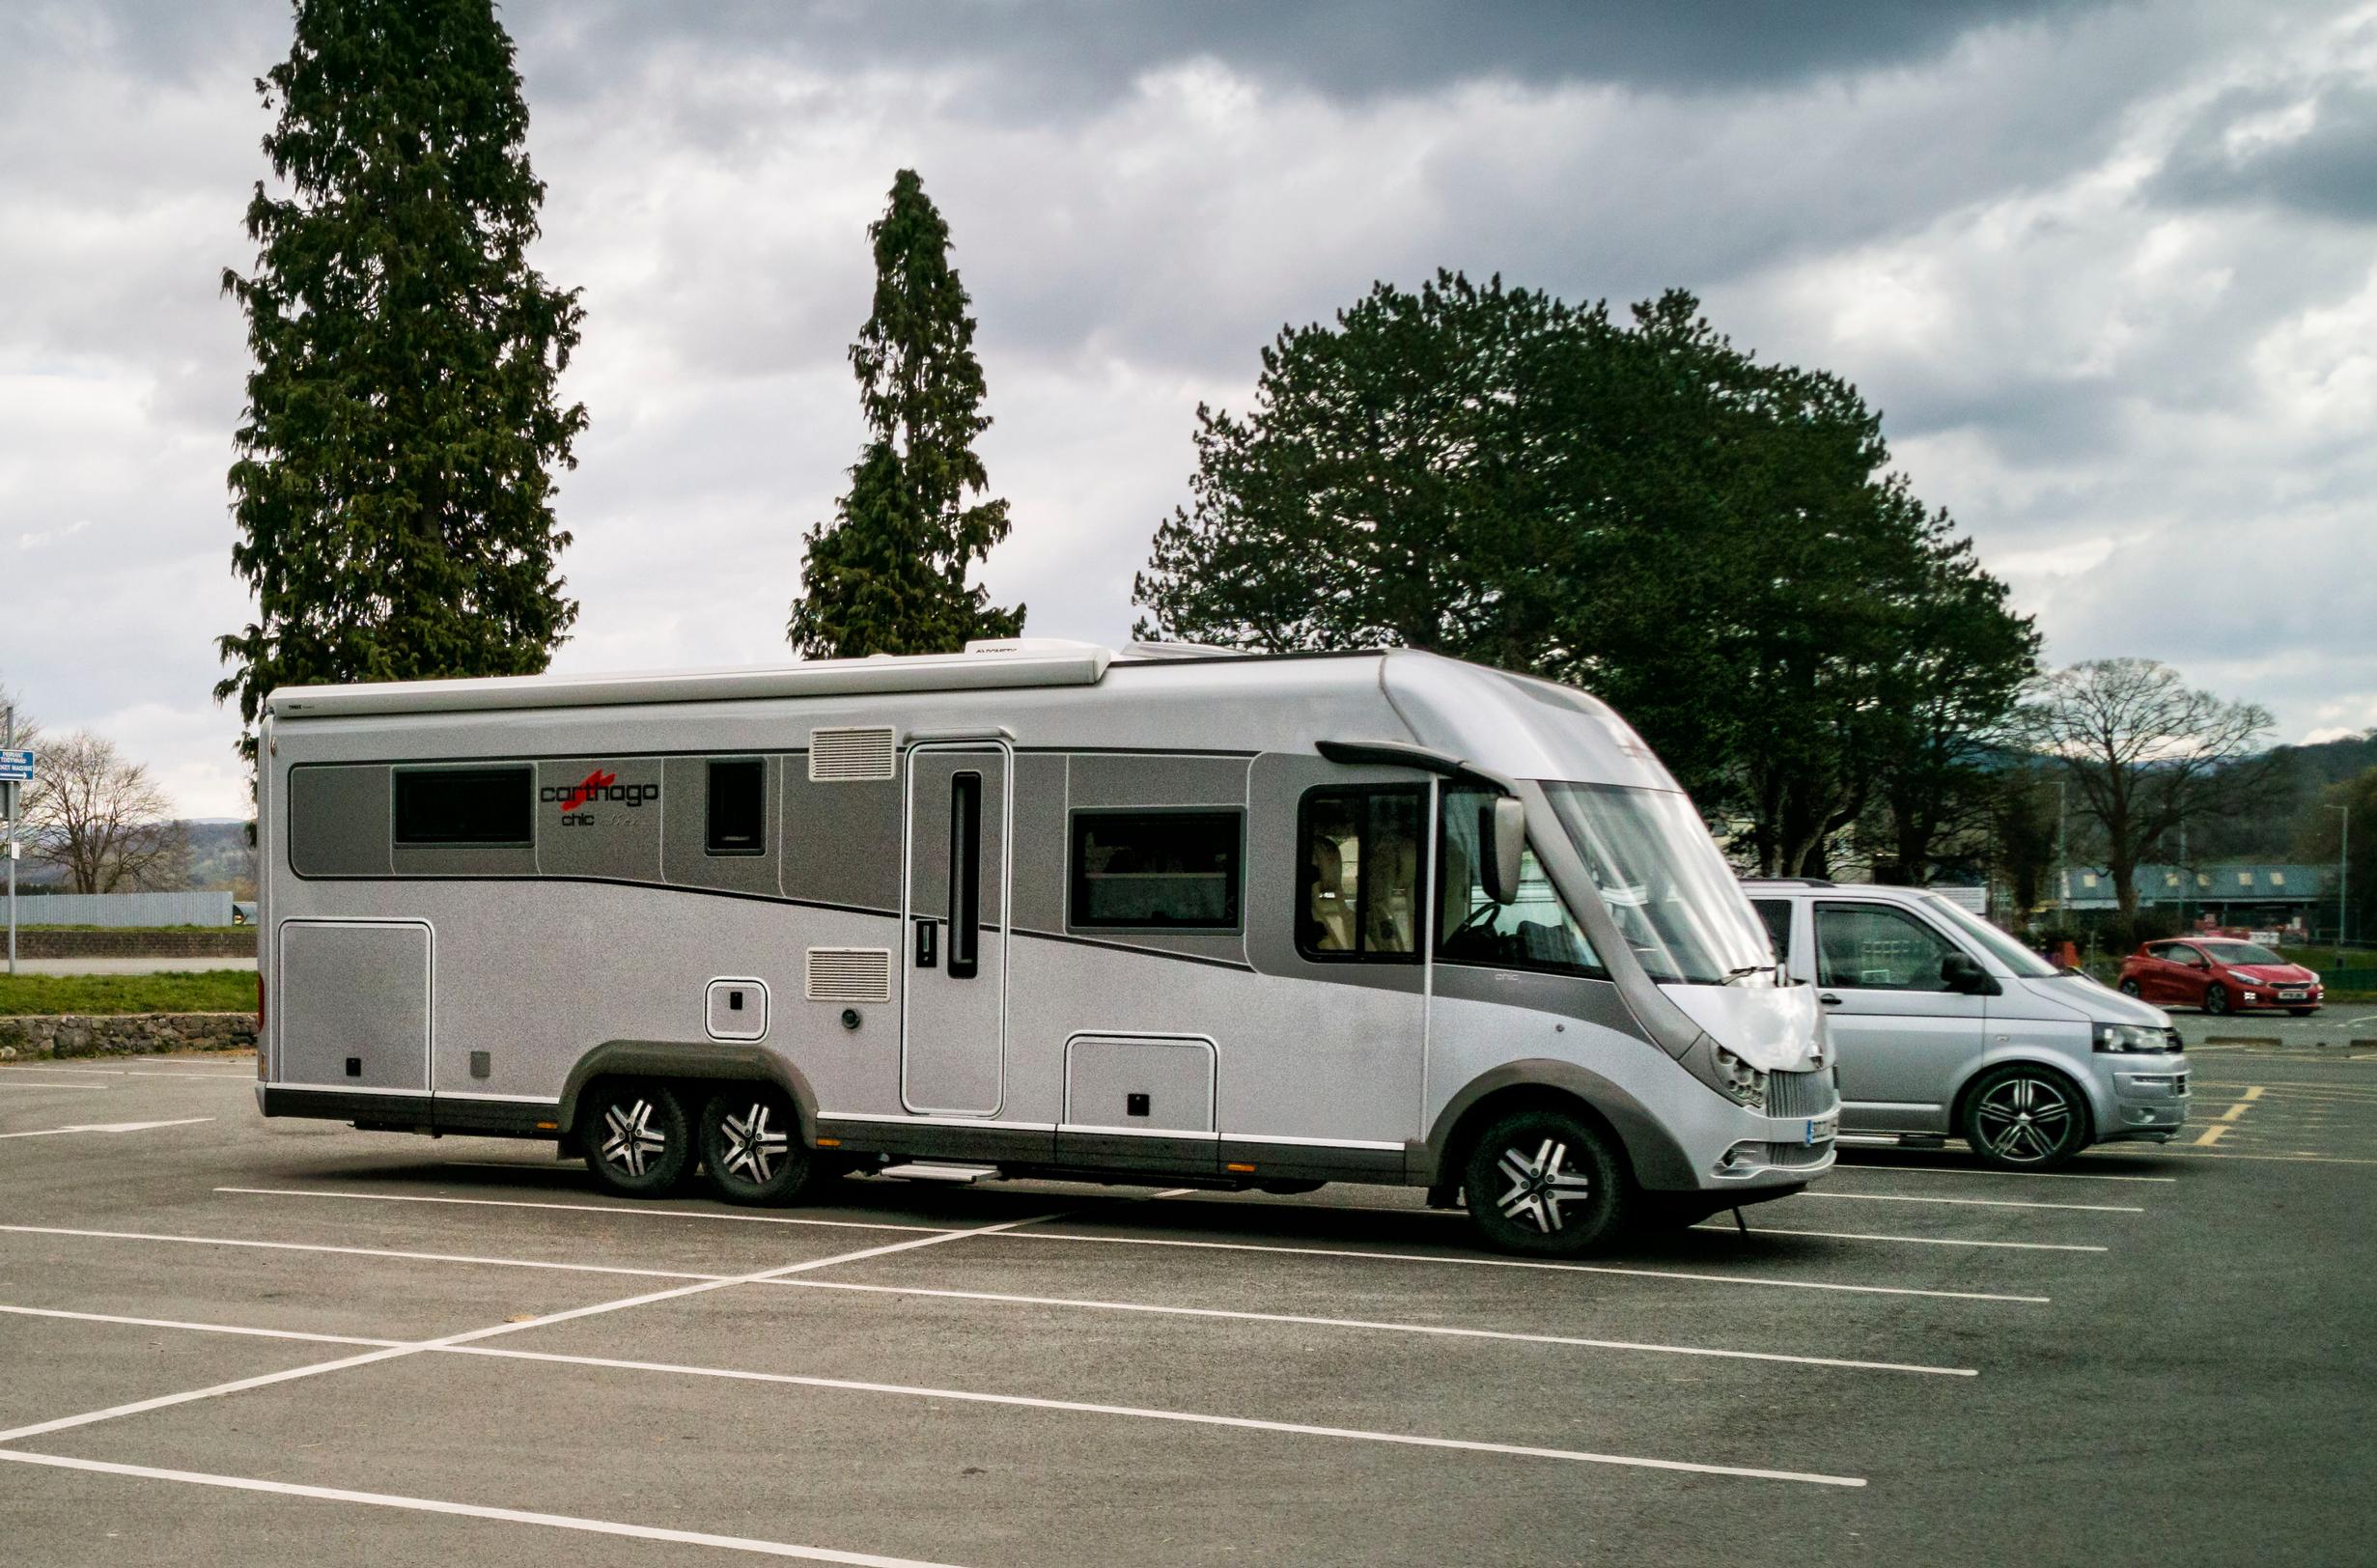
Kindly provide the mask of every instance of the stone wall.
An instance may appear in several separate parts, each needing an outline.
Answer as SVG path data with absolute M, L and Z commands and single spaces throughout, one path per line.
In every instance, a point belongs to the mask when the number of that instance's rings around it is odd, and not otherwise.
M 19 930 L 18 954 L 24 959 L 65 959 L 94 957 L 253 957 L 257 951 L 255 927 L 246 927 L 85 930 Z
M 103 1016 L 36 1016 L 0 1018 L 0 1061 L 32 1058 L 64 1058 L 120 1054 L 144 1054 L 180 1050 L 252 1050 L 256 1041 L 256 1016 L 244 1013 L 202 1013 L 198 1014 L 137 1014 Z

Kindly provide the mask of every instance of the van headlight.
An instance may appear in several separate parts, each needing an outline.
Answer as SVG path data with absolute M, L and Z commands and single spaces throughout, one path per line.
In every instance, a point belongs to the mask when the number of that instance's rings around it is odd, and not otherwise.
M 1768 1074 L 1753 1067 L 1722 1046 L 1716 1046 L 1714 1054 L 1720 1088 L 1739 1104 L 1753 1109 L 1763 1109 L 1767 1101 Z
M 2160 1027 L 2119 1023 L 2096 1023 L 2093 1030 L 2093 1050 L 2102 1053 L 2162 1053 L 2178 1049 L 2175 1030 Z

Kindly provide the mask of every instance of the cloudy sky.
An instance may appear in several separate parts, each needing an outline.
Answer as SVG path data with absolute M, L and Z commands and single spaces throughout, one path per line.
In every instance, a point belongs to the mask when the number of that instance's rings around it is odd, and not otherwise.
M 533 113 L 530 152 L 549 189 L 538 265 L 585 295 L 585 343 L 565 386 L 593 417 L 559 499 L 581 622 L 555 667 L 579 671 L 776 659 L 804 527 L 828 512 L 860 438 L 845 349 L 868 303 L 866 227 L 899 166 L 915 166 L 952 225 L 991 390 L 987 464 L 1017 523 L 984 575 L 1043 634 L 1123 639 L 1152 527 L 1185 492 L 1197 402 L 1244 406 L 1269 336 L 1352 301 L 1378 277 L 1412 285 L 1441 265 L 1590 299 L 1692 288 L 1735 341 L 1856 380 L 1926 500 L 1948 507 L 2046 631 L 2052 660 L 2141 654 L 2274 711 L 2286 741 L 2377 726 L 2377 6 L 2293 3 L 2038 5 L 2012 0 L 1686 0 L 1603 5 L 1001 0 L 675 5 L 518 0 L 505 6 Z M 289 46 L 285 5 L 14 3 L 0 12 L 0 678 L 52 731 L 93 727 L 149 762 L 190 815 L 242 811 L 236 716 L 210 703 L 214 636 L 246 621 L 222 484 L 246 365 L 240 320 L 216 279 L 252 259 L 239 221 L 268 123 L 251 85 Z

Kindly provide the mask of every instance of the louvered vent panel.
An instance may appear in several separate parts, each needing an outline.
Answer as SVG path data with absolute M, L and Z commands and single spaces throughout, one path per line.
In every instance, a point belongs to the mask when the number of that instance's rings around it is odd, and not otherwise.
M 896 736 L 892 726 L 811 729 L 808 779 L 813 782 L 890 781 L 896 776 Z
M 886 1002 L 890 999 L 891 952 L 884 948 L 812 947 L 807 950 L 805 999 L 816 1002 Z

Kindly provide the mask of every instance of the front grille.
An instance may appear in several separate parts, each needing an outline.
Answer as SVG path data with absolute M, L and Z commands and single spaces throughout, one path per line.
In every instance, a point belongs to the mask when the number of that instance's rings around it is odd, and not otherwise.
M 1831 1139 L 1812 1145 L 1794 1143 L 1771 1143 L 1766 1146 L 1768 1163 L 1776 1167 L 1793 1168 L 1809 1166 L 1821 1163 L 1833 1151 Z
M 1776 1117 L 1814 1117 L 1829 1114 L 1837 1107 L 1837 1098 L 1829 1070 L 1802 1073 L 1777 1072 L 1769 1074 L 1766 1113 Z

